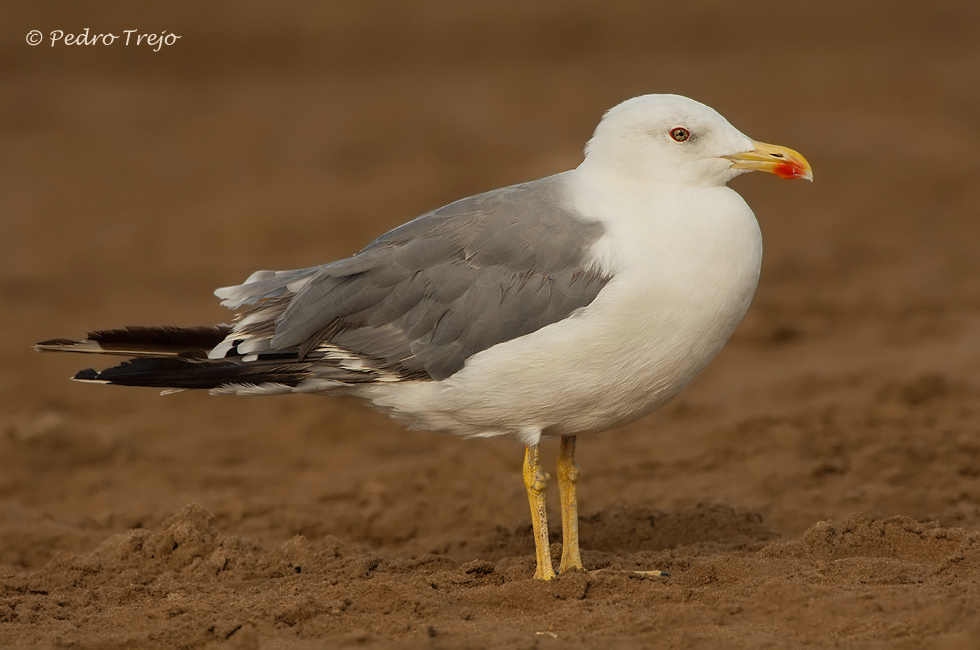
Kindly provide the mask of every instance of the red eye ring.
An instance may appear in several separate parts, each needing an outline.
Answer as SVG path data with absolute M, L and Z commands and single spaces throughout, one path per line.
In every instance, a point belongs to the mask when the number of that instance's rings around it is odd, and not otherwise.
M 686 128 L 680 127 L 676 127 L 670 130 L 670 137 L 674 140 L 678 142 L 683 142 L 687 141 L 690 137 L 690 132 Z

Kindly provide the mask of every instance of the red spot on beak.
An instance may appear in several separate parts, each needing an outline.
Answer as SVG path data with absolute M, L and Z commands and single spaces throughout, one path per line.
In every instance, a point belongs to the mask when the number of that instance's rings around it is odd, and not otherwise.
M 775 174 L 781 178 L 788 179 L 796 179 L 806 177 L 806 172 L 802 167 L 788 163 L 781 163 L 776 165 L 773 171 Z

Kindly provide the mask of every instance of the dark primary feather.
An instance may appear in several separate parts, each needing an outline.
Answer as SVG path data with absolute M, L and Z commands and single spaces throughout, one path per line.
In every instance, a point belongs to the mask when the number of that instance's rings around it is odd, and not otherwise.
M 129 356 L 192 357 L 206 357 L 209 350 L 222 341 L 231 330 L 229 325 L 215 325 L 217 326 L 181 327 L 161 326 L 157 327 L 133 326 L 120 329 L 95 331 L 88 334 L 86 340 L 54 339 L 41 342 L 35 346 L 40 351 L 70 351 Z
M 273 384 L 294 387 L 313 377 L 313 362 L 298 362 L 294 359 L 267 359 L 245 362 L 240 359 L 218 360 L 208 360 L 181 358 L 151 358 L 133 358 L 103 371 L 88 369 L 78 372 L 73 378 L 77 380 L 104 382 L 119 385 L 189 389 L 211 389 L 234 385 L 250 385 Z M 337 368 L 334 380 L 349 384 L 370 381 L 374 377 L 354 371 L 347 371 Z
M 203 356 L 230 332 L 230 326 L 224 325 L 214 326 L 180 327 L 158 327 L 132 326 L 121 329 L 96 331 L 89 334 L 88 339 L 96 342 L 105 349 L 128 349 L 135 345 L 145 348 L 174 353 L 183 356 Z

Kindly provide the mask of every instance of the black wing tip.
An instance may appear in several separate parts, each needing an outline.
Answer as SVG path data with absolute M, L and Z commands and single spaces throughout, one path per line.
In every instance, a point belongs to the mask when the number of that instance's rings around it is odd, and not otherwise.
M 52 339 L 39 342 L 35 344 L 35 350 L 40 351 L 48 350 L 54 348 L 61 348 L 74 345 L 78 343 L 78 341 L 72 339 L 58 338 L 56 339 Z
M 246 363 L 235 361 L 213 360 L 202 361 L 172 357 L 168 358 L 134 358 L 100 372 L 93 369 L 81 370 L 72 379 L 79 381 L 105 383 L 114 385 L 139 386 L 167 389 L 214 389 L 230 384 L 250 384 L 277 383 L 293 387 L 312 377 L 311 363 L 283 363 L 278 360 L 264 362 Z
M 171 326 L 129 326 L 122 328 L 92 331 L 88 333 L 87 338 L 92 341 L 99 343 L 175 345 L 197 347 L 212 347 L 218 343 L 231 331 L 231 326 L 224 324 L 187 327 Z
M 89 332 L 86 339 L 80 340 L 61 338 L 46 340 L 34 345 L 35 351 L 75 352 L 142 357 L 168 357 L 175 356 L 191 358 L 206 358 L 209 351 L 221 342 L 231 330 L 229 325 L 220 324 L 212 326 L 184 327 L 162 326 L 158 327 L 134 326 L 111 330 L 100 330 Z

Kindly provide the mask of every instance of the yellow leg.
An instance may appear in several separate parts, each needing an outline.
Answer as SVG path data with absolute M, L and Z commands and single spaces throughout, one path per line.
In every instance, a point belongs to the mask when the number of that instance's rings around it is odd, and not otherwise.
M 534 577 L 538 579 L 549 580 L 556 578 L 552 565 L 549 547 L 549 536 L 544 494 L 549 478 L 548 474 L 544 472 L 539 459 L 539 449 L 537 444 L 526 448 L 523 470 L 523 476 L 529 499 L 536 552 L 537 565 Z
M 572 570 L 583 570 L 580 554 L 578 530 L 577 499 L 576 485 L 579 474 L 579 468 L 574 459 L 576 438 L 572 436 L 562 436 L 557 463 L 557 476 L 561 502 L 563 545 L 562 557 L 558 572 L 562 574 Z

